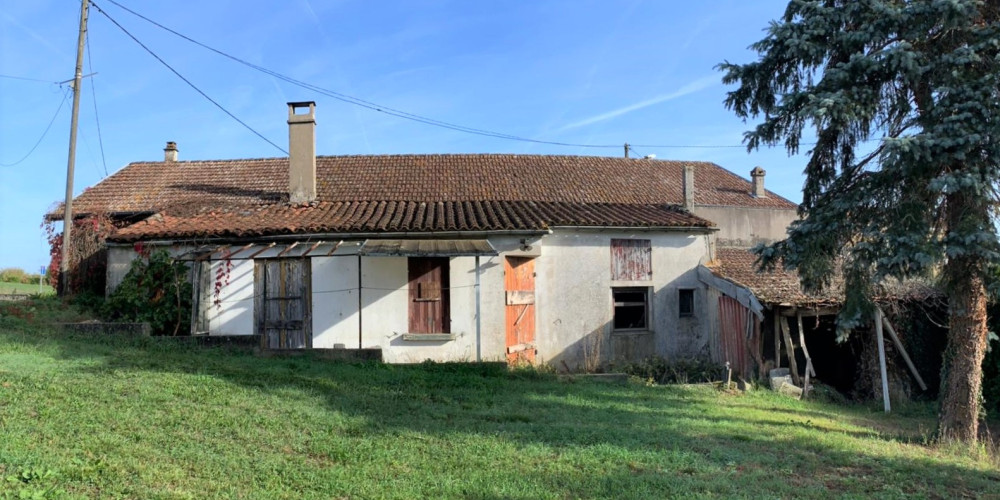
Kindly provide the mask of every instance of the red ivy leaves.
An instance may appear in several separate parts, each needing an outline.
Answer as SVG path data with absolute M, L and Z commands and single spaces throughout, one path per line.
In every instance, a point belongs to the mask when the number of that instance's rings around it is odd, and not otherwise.
M 214 304 L 220 311 L 222 307 L 221 296 L 221 291 L 223 287 L 229 285 L 231 272 L 233 265 L 231 258 L 232 254 L 229 247 L 225 247 L 221 253 L 222 261 L 216 269 L 216 273 L 214 287 Z

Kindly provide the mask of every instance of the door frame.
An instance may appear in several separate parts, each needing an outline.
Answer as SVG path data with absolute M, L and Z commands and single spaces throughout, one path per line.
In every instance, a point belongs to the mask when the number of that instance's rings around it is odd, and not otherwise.
M 282 265 L 295 261 L 300 262 L 303 275 L 301 288 L 303 313 L 302 326 L 305 348 L 312 348 L 313 344 L 312 305 L 312 282 L 311 258 L 266 258 L 254 259 L 254 333 L 261 336 L 261 347 L 265 349 L 286 349 L 286 347 L 269 347 L 265 325 L 267 321 L 266 293 L 267 289 L 266 278 L 266 264 L 273 262 L 278 262 Z

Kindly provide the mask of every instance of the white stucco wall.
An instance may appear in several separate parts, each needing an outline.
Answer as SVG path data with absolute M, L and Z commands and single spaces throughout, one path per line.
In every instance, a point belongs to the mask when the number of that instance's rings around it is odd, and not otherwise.
M 795 209 L 760 208 L 698 205 L 692 210 L 694 214 L 714 222 L 719 229 L 716 236 L 720 244 L 728 245 L 749 246 L 762 241 L 773 241 L 785 239 L 787 226 L 799 217 Z
M 217 260 L 211 262 L 210 282 L 213 286 L 204 297 L 208 305 L 206 310 L 210 333 L 216 335 L 248 335 L 253 334 L 254 324 L 254 264 L 252 260 L 234 260 L 230 261 L 232 265 L 228 273 L 228 284 L 226 284 L 226 261 Z M 217 297 L 214 292 L 214 284 L 217 278 L 222 280 L 222 286 Z M 217 306 L 216 300 L 220 301 Z
M 524 242 L 520 237 L 496 237 L 489 239 L 501 256 L 480 258 L 482 332 L 480 348 L 483 360 L 505 360 L 505 304 L 503 259 L 508 256 L 535 256 L 537 361 L 577 370 L 628 358 L 635 359 L 654 354 L 671 358 L 708 356 L 708 336 L 712 325 L 707 292 L 696 277 L 697 265 L 708 258 L 710 236 L 676 232 L 556 230 L 551 234 Z M 363 331 L 360 347 L 381 347 L 386 362 L 475 361 L 476 353 L 475 257 L 457 257 L 449 260 L 451 339 L 434 341 L 403 339 L 408 329 L 408 277 L 406 257 L 361 257 L 353 254 L 357 243 L 344 243 L 342 255 L 311 258 L 312 285 L 313 346 L 319 348 L 359 348 L 359 320 Z M 215 290 L 205 290 L 210 335 L 248 335 L 254 333 L 254 260 L 235 259 L 218 296 L 222 307 L 214 306 Z M 617 282 L 611 280 L 611 241 L 614 237 L 651 240 L 652 277 L 649 281 Z M 642 332 L 613 332 L 612 286 L 650 287 L 651 328 Z M 681 319 L 678 313 L 678 289 L 695 289 L 695 315 Z M 125 265 L 135 256 L 131 249 L 120 248 L 109 253 L 109 264 Z M 212 284 L 225 261 L 211 261 Z M 276 256 L 281 247 L 256 255 L 260 258 Z M 358 290 L 359 261 L 362 290 Z M 359 292 L 363 304 L 358 314 Z
M 654 354 L 672 358 L 701 356 L 707 354 L 708 328 L 701 306 L 705 298 L 704 288 L 697 279 L 695 268 L 708 253 L 709 236 L 670 233 L 606 231 L 605 232 L 557 231 L 543 239 L 543 252 L 536 263 L 537 281 L 537 297 L 536 340 L 540 360 L 561 366 L 564 362 L 573 369 L 585 368 L 590 365 L 630 358 L 634 359 Z M 645 333 L 613 333 L 612 286 L 649 287 L 653 290 L 650 299 L 652 327 Z M 647 281 L 611 281 L 610 246 L 613 238 L 650 239 L 652 246 L 652 279 Z M 695 315 L 680 319 L 678 312 L 678 291 L 681 287 L 695 289 Z

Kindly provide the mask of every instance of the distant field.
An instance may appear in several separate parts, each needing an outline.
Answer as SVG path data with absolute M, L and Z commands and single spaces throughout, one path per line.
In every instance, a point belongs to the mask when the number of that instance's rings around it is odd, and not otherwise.
M 40 289 L 38 283 L 30 284 L 10 283 L 0 282 L 0 294 L 38 294 Z M 41 287 L 41 295 L 50 295 L 55 294 L 55 289 L 46 284 Z

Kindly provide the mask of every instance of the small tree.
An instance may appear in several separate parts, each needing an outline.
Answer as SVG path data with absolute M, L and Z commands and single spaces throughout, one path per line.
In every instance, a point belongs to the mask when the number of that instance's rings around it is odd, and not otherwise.
M 190 322 L 192 288 L 188 278 L 188 268 L 184 263 L 175 260 L 164 250 L 158 250 L 134 260 L 128 273 L 109 298 L 105 305 L 106 315 L 113 320 L 123 320 L 149 323 L 153 334 L 158 335 L 177 335 L 182 332 L 186 332 Z
M 949 336 L 946 350 L 938 438 L 976 441 L 980 414 L 982 363 L 987 341 L 986 315 L 987 287 L 993 284 L 991 269 L 1000 255 L 994 221 L 1000 164 L 1000 1 L 796 0 L 789 3 L 783 18 L 769 26 L 766 37 L 752 46 L 760 58 L 749 64 L 722 63 L 723 82 L 739 86 L 727 94 L 726 105 L 742 118 L 762 119 L 746 136 L 748 149 L 783 143 L 792 155 L 799 150 L 804 129 L 812 127 L 817 137 L 806 166 L 801 219 L 791 226 L 786 240 L 757 251 L 763 266 L 783 265 L 797 269 L 807 289 L 826 286 L 839 265 L 848 290 L 839 320 L 842 335 L 871 316 L 873 285 L 888 276 L 906 278 L 941 269 L 942 283 L 949 296 Z

